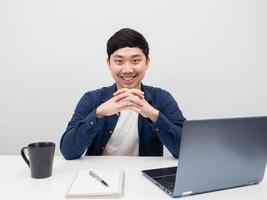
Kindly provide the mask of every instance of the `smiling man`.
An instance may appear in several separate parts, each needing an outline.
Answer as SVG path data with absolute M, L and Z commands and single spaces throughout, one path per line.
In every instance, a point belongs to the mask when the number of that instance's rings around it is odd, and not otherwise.
M 137 156 L 163 156 L 163 146 L 164 144 L 174 157 L 178 158 L 180 143 L 182 126 L 185 119 L 176 102 L 170 93 L 162 89 L 154 87 L 143 85 L 142 81 L 149 66 L 149 46 L 143 35 L 132 29 L 126 28 L 118 31 L 107 41 L 107 64 L 112 76 L 115 81 L 114 85 L 85 93 L 79 102 L 69 123 L 66 130 L 61 139 L 60 145 L 60 149 L 65 159 L 73 159 L 80 158 L 85 152 L 85 155 L 114 155 Z

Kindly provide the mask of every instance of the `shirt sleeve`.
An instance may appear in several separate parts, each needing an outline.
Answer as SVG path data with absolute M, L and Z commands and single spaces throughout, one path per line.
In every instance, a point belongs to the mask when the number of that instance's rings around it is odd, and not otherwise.
M 65 159 L 73 159 L 80 158 L 86 149 L 90 146 L 97 135 L 99 131 L 103 126 L 104 122 L 104 118 L 96 118 L 96 109 L 95 104 L 96 100 L 95 95 L 89 95 L 87 92 L 81 99 L 77 105 L 71 120 L 68 125 L 68 126 L 61 139 L 60 144 L 60 149 Z
M 162 90 L 161 92 L 162 92 L 160 96 L 160 104 L 159 115 L 156 121 L 152 126 L 153 129 L 163 144 L 171 153 L 175 158 L 179 158 L 179 153 L 183 123 L 185 119 L 175 100 L 171 95 L 171 94 L 166 91 Z

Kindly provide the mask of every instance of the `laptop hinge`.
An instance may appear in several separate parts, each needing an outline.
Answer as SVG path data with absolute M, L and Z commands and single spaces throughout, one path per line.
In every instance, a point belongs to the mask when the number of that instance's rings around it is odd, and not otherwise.
M 187 196 L 192 194 L 194 192 L 190 191 L 186 191 L 188 192 L 184 192 L 183 191 L 182 196 Z

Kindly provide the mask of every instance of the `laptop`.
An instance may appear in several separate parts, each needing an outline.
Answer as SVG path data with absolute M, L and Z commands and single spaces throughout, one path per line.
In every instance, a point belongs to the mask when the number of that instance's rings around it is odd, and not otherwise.
M 263 180 L 267 157 L 267 117 L 248 117 L 244 118 L 240 118 L 193 120 L 185 121 L 182 131 L 181 141 L 178 166 L 165 168 L 142 170 L 143 175 L 165 192 L 172 197 L 180 197 L 202 193 L 215 191 L 244 186 L 257 184 Z

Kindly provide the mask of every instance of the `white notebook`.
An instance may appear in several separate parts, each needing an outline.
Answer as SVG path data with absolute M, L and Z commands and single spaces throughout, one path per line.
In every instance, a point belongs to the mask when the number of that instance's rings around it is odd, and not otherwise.
M 92 198 L 99 197 L 103 198 L 118 197 L 122 196 L 124 183 L 124 170 L 117 170 L 111 169 L 113 170 L 93 170 L 93 172 L 103 179 L 109 186 L 108 187 L 96 179 L 92 177 L 89 173 L 90 170 L 82 170 L 78 171 L 72 183 L 67 191 L 65 195 L 66 198 Z

